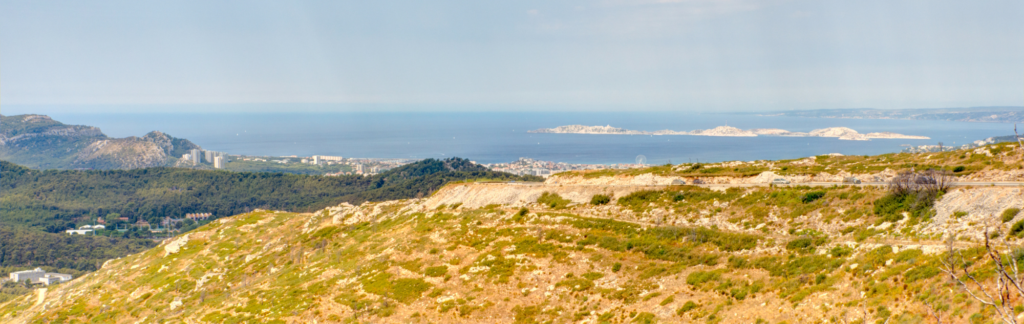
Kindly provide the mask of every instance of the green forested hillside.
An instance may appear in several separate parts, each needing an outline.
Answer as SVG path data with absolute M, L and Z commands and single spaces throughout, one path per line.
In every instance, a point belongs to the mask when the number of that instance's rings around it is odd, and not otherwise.
M 98 269 L 106 260 L 145 250 L 157 245 L 154 241 L 145 239 L 129 239 L 84 235 L 71 235 L 48 233 L 10 226 L 0 225 L 0 268 L 13 267 L 50 267 L 56 270 L 74 274 L 78 274 Z
M 454 158 L 445 160 L 430 159 L 393 169 L 379 175 L 329 177 L 271 173 L 258 173 L 162 168 L 94 171 L 33 170 L 0 160 L 0 224 L 24 226 L 49 232 L 57 232 L 115 214 L 133 221 L 144 220 L 154 223 L 166 217 L 179 218 L 188 213 L 211 213 L 216 217 L 229 216 L 258 208 L 297 211 L 310 211 L 345 202 L 357 204 L 369 200 L 384 200 L 423 197 L 452 180 L 483 179 L 528 180 L 523 177 L 488 170 L 462 159 Z

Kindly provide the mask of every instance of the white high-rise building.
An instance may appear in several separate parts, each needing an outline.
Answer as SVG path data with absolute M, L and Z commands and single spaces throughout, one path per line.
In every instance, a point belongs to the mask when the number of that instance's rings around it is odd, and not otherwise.
M 317 156 L 315 155 L 314 154 L 312 163 L 315 165 L 319 165 L 320 163 L 320 156 Z
M 216 152 L 207 150 L 208 151 L 204 151 L 205 162 L 208 163 L 212 163 Z
M 200 158 L 201 160 L 200 152 L 202 152 L 198 149 L 191 149 L 190 152 L 191 160 L 194 165 L 196 165 L 200 164 Z
M 221 156 L 217 156 L 213 158 L 213 164 L 215 169 L 222 169 L 224 166 L 224 158 Z

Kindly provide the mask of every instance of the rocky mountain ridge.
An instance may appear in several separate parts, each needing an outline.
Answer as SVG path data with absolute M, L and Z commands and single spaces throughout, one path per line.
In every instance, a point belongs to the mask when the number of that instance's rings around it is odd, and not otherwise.
M 188 150 L 201 148 L 187 140 L 173 137 L 158 131 L 151 132 L 141 137 L 111 138 L 102 133 L 100 129 L 92 126 L 66 125 L 44 115 L 28 115 L 6 116 L 0 115 L 0 159 L 36 168 L 75 169 L 129 169 L 171 165 Z

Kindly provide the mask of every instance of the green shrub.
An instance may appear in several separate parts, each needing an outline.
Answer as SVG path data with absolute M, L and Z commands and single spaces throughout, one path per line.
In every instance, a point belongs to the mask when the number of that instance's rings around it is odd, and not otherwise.
M 693 286 L 698 286 L 711 281 L 718 281 L 721 277 L 721 271 L 697 271 L 688 275 L 686 279 L 687 283 Z
M 603 205 L 607 204 L 611 201 L 611 197 L 607 195 L 597 194 L 599 195 L 594 195 L 591 200 L 590 203 L 594 205 Z
M 1002 222 L 1008 222 L 1014 219 L 1019 212 L 1020 212 L 1020 208 L 1007 208 L 1002 214 Z
M 832 255 L 832 256 L 838 258 L 842 258 L 851 255 L 853 251 L 853 249 L 849 247 L 845 246 L 837 246 L 833 248 L 828 252 Z
M 543 192 L 536 202 L 546 205 L 552 209 L 561 209 L 566 208 L 571 201 L 563 198 L 557 194 L 548 192 Z
M 447 266 L 443 265 L 438 266 L 430 267 L 426 268 L 425 273 L 426 276 L 435 277 L 441 277 L 447 274 Z
M 363 286 L 366 291 L 378 295 L 390 297 L 402 303 L 407 304 L 420 298 L 422 294 L 431 288 L 430 284 L 418 278 L 414 279 L 404 278 L 393 280 L 388 272 L 382 272 L 373 276 L 362 279 Z
M 958 166 L 952 169 L 954 170 L 951 170 L 955 173 L 957 173 L 965 171 L 966 168 L 963 166 Z
M 814 201 L 824 197 L 826 193 L 823 191 L 811 191 L 813 192 L 809 192 L 802 196 L 801 201 L 806 204 Z
M 874 211 L 876 215 L 882 217 L 882 221 L 894 222 L 904 219 L 903 212 L 908 212 L 911 217 L 927 220 L 934 215 L 933 206 L 940 193 L 923 191 L 922 192 L 902 194 L 900 195 L 890 194 L 878 199 L 874 203 Z
M 622 264 L 618 262 L 617 262 L 613 264 L 612 269 L 613 272 L 617 272 L 621 270 L 622 266 Z
M 430 289 L 431 285 L 420 279 L 403 278 L 395 280 L 393 287 L 393 298 L 398 301 L 407 304 L 421 297 L 423 293 Z
M 931 278 L 940 273 L 940 270 L 936 267 L 932 265 L 924 265 L 919 267 L 908 270 L 904 275 L 904 281 L 908 283 L 923 279 L 927 279 Z
M 529 211 L 527 208 L 523 207 L 512 217 L 512 221 L 517 222 L 522 222 L 528 213 L 529 215 Z
M 585 278 L 578 278 L 570 277 L 557 283 L 556 282 L 556 287 L 567 287 L 574 292 L 585 291 L 593 287 L 594 285 L 592 281 Z
M 644 190 L 631 193 L 618 199 L 618 205 L 630 208 L 636 211 L 642 210 L 651 203 L 656 202 L 662 197 L 662 191 L 650 190 Z
M 641 312 L 633 319 L 632 323 L 649 324 L 656 323 L 656 317 L 653 313 L 645 312 Z
M 826 243 L 824 238 L 803 237 L 792 240 L 786 244 L 786 249 L 806 253 L 813 252 L 817 246 Z
M 661 302 L 658 304 L 661 306 L 665 306 L 674 302 L 674 295 L 666 298 Z
M 1022 220 L 1012 225 L 1012 226 L 1008 234 L 1008 236 L 1021 236 L 1021 233 L 1024 233 L 1024 220 Z
M 699 307 L 700 306 L 692 301 L 688 301 L 676 311 L 678 315 L 682 315 L 691 310 L 695 309 Z
M 582 275 L 582 276 L 587 279 L 590 280 L 596 280 L 601 278 L 604 277 L 604 274 L 596 272 L 588 272 Z

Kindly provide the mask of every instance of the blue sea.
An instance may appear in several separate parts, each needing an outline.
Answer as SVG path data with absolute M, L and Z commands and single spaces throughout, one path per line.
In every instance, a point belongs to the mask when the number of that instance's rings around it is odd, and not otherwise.
M 110 137 L 141 136 L 150 131 L 159 130 L 174 136 L 188 139 L 206 149 L 244 155 L 289 156 L 329 155 L 362 158 L 408 158 L 412 159 L 462 157 L 482 163 L 510 162 L 522 157 L 561 162 L 597 164 L 632 163 L 638 155 L 645 155 L 651 164 L 678 163 L 693 161 L 712 162 L 736 160 L 789 159 L 831 153 L 851 155 L 869 155 L 900 151 L 903 147 L 933 144 L 958 145 L 989 137 L 1013 134 L 1013 124 L 935 121 L 835 119 L 758 116 L 754 114 L 612 113 L 354 113 L 265 113 L 93 114 L 50 114 L 63 123 L 97 126 Z M 777 128 L 803 132 L 826 127 L 849 127 L 862 133 L 883 132 L 928 136 L 931 140 L 877 139 L 869 141 L 846 141 L 830 138 L 768 137 L 640 136 L 621 135 L 531 134 L 526 131 L 572 124 L 605 125 L 647 131 L 667 129 L 685 131 L 728 125 L 744 129 L 757 128 Z

